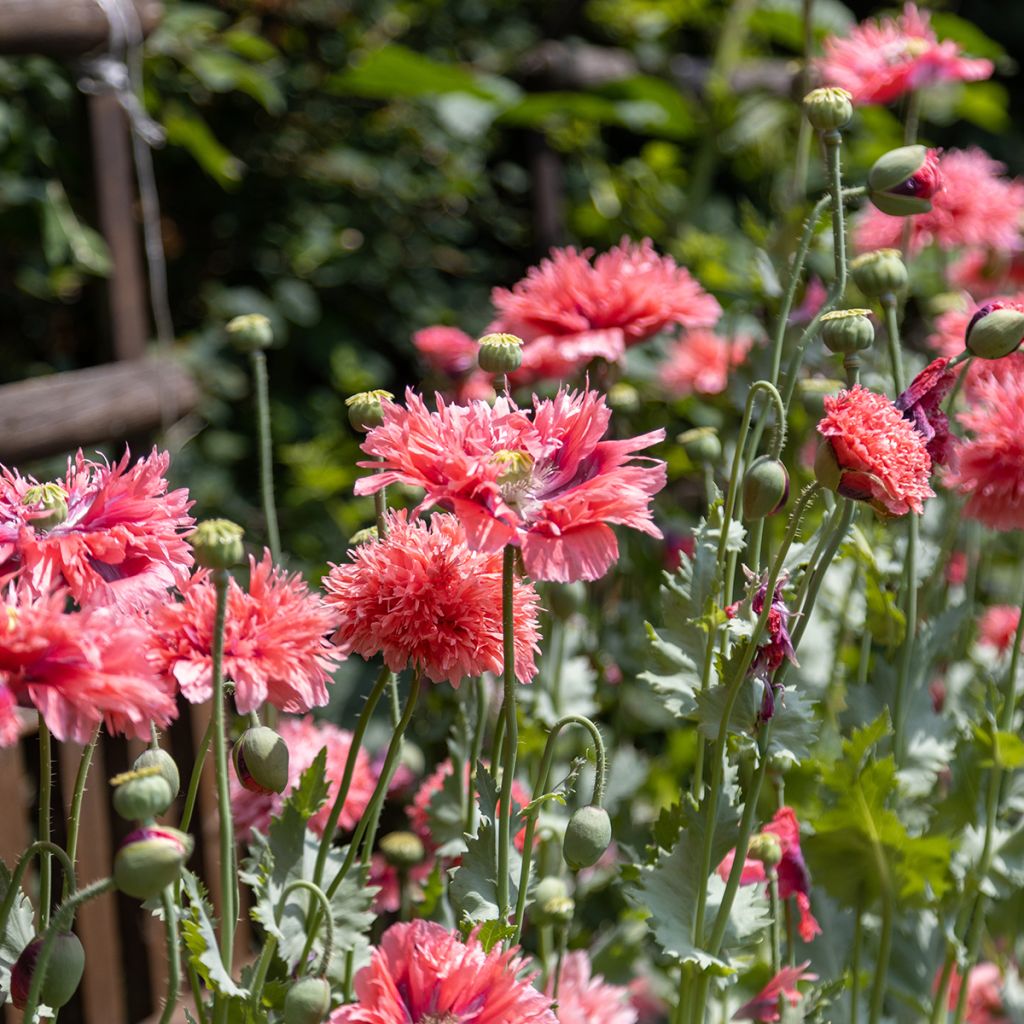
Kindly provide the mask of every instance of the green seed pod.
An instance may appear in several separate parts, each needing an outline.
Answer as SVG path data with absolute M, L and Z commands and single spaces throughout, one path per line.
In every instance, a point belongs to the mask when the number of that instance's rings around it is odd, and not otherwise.
M 147 826 L 130 833 L 123 842 L 115 857 L 113 874 L 116 885 L 123 892 L 141 900 L 152 898 L 178 879 L 182 867 L 191 855 L 194 843 L 191 836 L 176 829 L 163 826 Z
M 85 954 L 81 943 L 73 932 L 57 934 L 52 947 L 45 976 L 40 991 L 40 1002 L 53 1009 L 57 1009 L 67 1004 L 76 992 L 83 976 L 85 960 Z M 32 940 L 22 951 L 12 969 L 10 981 L 10 991 L 12 1002 L 17 1009 L 24 1009 L 27 1002 L 32 980 L 45 938 L 41 936 Z
M 852 94 L 846 90 L 836 87 L 821 87 L 813 90 L 804 97 L 803 104 L 804 114 L 814 129 L 822 134 L 842 129 L 849 123 L 853 115 Z
M 146 821 L 164 813 L 173 802 L 174 796 L 165 778 L 159 772 L 159 768 L 147 769 L 155 773 L 133 777 L 127 777 L 114 789 L 113 800 L 114 808 L 121 817 L 130 821 Z
M 162 749 L 150 749 L 144 751 L 133 763 L 133 769 L 138 770 L 156 766 L 159 770 L 160 774 L 168 784 L 171 791 L 171 798 L 176 797 L 180 789 L 180 777 L 178 768 L 172 756 L 166 751 Z
M 752 836 L 748 849 L 748 858 L 759 861 L 770 867 L 778 865 L 781 861 L 783 852 L 779 837 L 772 833 L 767 832 Z
M 348 398 L 345 403 L 348 410 L 349 422 L 356 431 L 366 432 L 382 424 L 384 419 L 383 400 L 390 400 L 394 398 L 393 394 L 383 389 L 376 389 L 356 394 Z
M 1024 308 L 1017 308 L 1008 304 L 994 302 L 982 306 L 973 316 L 966 330 L 965 345 L 972 355 L 987 359 L 998 359 L 1010 354 L 1018 349 L 1024 339 Z
M 569 895 L 566 883 L 556 876 L 549 876 L 539 880 L 534 887 L 532 894 L 533 901 L 530 907 L 530 917 L 537 926 L 550 925 L 560 925 L 571 919 L 575 907 L 574 902 Z
M 722 452 L 721 443 L 716 429 L 711 427 L 698 427 L 686 431 L 677 436 L 677 440 L 693 463 L 704 464 L 718 463 L 721 458 Z
M 230 569 L 243 559 L 244 551 L 242 540 L 244 531 L 242 527 L 226 519 L 211 519 L 200 522 L 190 539 L 197 563 L 203 567 L 213 569 Z
M 286 994 L 284 1004 L 284 1024 L 320 1024 L 326 1017 L 331 1007 L 331 990 L 326 978 L 304 977 L 295 982 Z
M 570 868 L 577 870 L 591 866 L 596 863 L 607 849 L 612 839 L 612 825 L 608 814 L 605 808 L 589 805 L 575 810 L 567 826 L 563 842 L 563 857 Z
M 941 186 L 941 175 L 938 169 L 937 157 L 923 146 L 915 145 L 897 148 L 886 153 L 875 162 L 868 175 L 869 197 L 874 205 L 883 212 L 893 216 L 905 216 L 928 212 L 932 207 L 930 200 Z
M 228 336 L 233 345 L 240 351 L 248 352 L 265 350 L 273 344 L 273 329 L 270 321 L 265 315 L 253 313 L 238 316 L 229 321 L 225 329 Z
M 643 404 L 639 390 L 627 381 L 618 381 L 611 386 L 607 393 L 607 400 L 609 407 L 620 413 L 631 413 L 639 411 Z
M 515 335 L 507 333 L 492 333 L 479 338 L 478 363 L 479 367 L 486 372 L 494 374 L 512 373 L 522 365 L 522 350 L 523 340 Z
M 821 317 L 821 331 L 825 345 L 831 352 L 844 355 L 870 348 L 874 340 L 874 328 L 869 318 L 870 310 L 862 309 L 833 310 Z
M 425 854 L 424 844 L 417 834 L 407 831 L 396 831 L 383 836 L 379 843 L 379 847 L 388 863 L 397 868 L 406 870 L 417 865 L 423 861 Z
M 865 296 L 876 299 L 886 295 L 897 295 L 904 291 L 908 283 L 908 272 L 899 250 L 888 248 L 878 250 L 862 254 L 850 262 L 850 269 L 854 282 Z
M 31 517 L 30 524 L 34 530 L 44 531 L 52 529 L 65 521 L 68 515 L 67 493 L 60 485 L 51 482 L 38 485 L 33 485 L 26 490 L 22 498 L 22 505 L 27 506 L 37 506 L 40 513 Z
M 588 594 L 587 585 L 582 581 L 575 581 L 570 583 L 550 583 L 546 589 L 544 602 L 555 618 L 564 621 L 583 609 L 586 605 Z
M 251 792 L 267 794 L 284 792 L 289 780 L 289 750 L 283 738 L 272 729 L 265 726 L 258 726 L 247 729 L 233 746 L 232 758 L 238 780 L 243 787 Z
M 762 519 L 776 513 L 785 505 L 788 499 L 790 485 L 788 472 L 780 461 L 769 456 L 759 456 L 751 465 L 744 476 L 743 485 L 743 518 L 749 520 Z

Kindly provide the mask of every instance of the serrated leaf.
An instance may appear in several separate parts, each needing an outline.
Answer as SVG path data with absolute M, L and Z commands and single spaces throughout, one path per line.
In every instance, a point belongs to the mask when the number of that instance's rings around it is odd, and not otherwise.
M 485 952 L 489 952 L 497 943 L 514 936 L 516 932 L 515 926 L 501 923 L 498 919 L 484 923 L 476 931 L 476 936 L 483 947 Z
M 181 875 L 188 904 L 182 918 L 182 931 L 185 944 L 189 952 L 189 961 L 208 987 L 222 996 L 245 998 L 249 993 L 236 984 L 222 960 L 212 919 L 212 911 L 199 881 L 193 873 L 183 869 Z
M 5 998 L 10 991 L 10 978 L 11 970 L 21 952 L 35 936 L 33 906 L 22 890 L 15 897 L 2 935 L 0 935 L 0 992 Z M 0 903 L 6 896 L 13 877 L 4 863 L 0 860 Z
M 291 808 L 306 822 L 317 813 L 326 800 L 329 792 L 329 784 L 326 773 L 327 746 L 323 746 L 307 769 L 302 773 L 298 785 L 293 788 L 285 802 L 285 808 Z
M 431 839 L 437 846 L 439 856 L 446 857 L 458 856 L 465 849 L 465 839 L 464 834 L 466 825 L 463 801 L 465 797 L 460 778 L 452 770 L 443 779 L 441 785 L 432 795 L 427 807 L 427 814 Z M 459 761 L 460 766 L 465 762 Z
M 466 850 L 459 865 L 450 871 L 449 895 L 460 924 L 480 924 L 490 921 L 500 921 L 497 880 L 497 827 L 489 817 L 481 816 L 477 835 L 468 840 Z M 518 895 L 518 881 L 521 858 L 513 846 L 509 858 L 509 906 L 515 905 Z M 517 827 L 513 818 L 513 833 Z
M 497 816 L 497 809 L 499 798 L 499 791 L 493 774 L 487 766 L 480 762 L 477 767 L 477 788 L 479 796 L 480 812 L 482 817 L 495 821 Z

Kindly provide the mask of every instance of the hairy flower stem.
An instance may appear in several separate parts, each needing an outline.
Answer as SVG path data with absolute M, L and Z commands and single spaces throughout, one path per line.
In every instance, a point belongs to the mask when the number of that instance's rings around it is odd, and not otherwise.
M 771 937 L 772 972 L 773 976 L 780 972 L 782 964 L 781 948 L 782 910 L 779 894 L 779 882 L 777 870 L 773 865 L 768 871 L 768 889 L 771 923 L 770 927 Z
M 39 800 L 37 840 L 45 844 L 41 849 L 39 868 L 39 925 L 41 931 L 49 923 L 52 879 L 52 865 L 51 856 L 48 848 L 52 833 L 51 809 L 53 768 L 50 732 L 41 713 L 38 717 L 39 763 Z
M 906 384 L 902 356 L 897 297 L 890 292 L 882 296 L 881 301 L 886 327 L 887 343 L 894 385 L 897 395 L 902 393 L 906 388 Z
M 281 552 L 279 529 L 274 494 L 272 438 L 268 378 L 265 353 L 261 350 L 254 350 L 250 354 L 254 378 L 258 426 L 259 452 L 259 472 L 263 508 L 269 547 L 274 563 L 280 562 Z
M 167 886 L 161 894 L 161 902 L 164 918 L 168 965 L 167 990 L 165 1001 L 159 1020 L 159 1024 L 169 1024 L 177 1007 L 181 977 L 181 961 L 177 927 L 176 911 L 174 901 L 174 886 Z
M 4 935 L 10 913 L 17 895 L 21 890 L 21 883 L 25 872 L 33 857 L 39 854 L 51 854 L 60 861 L 66 879 L 70 879 L 70 894 L 76 892 L 74 868 L 68 854 L 56 844 L 47 840 L 39 840 L 28 846 L 22 853 L 15 866 L 0 908 L 0 935 Z
M 477 819 L 476 785 L 478 765 L 481 757 L 487 720 L 487 689 L 483 677 L 478 677 L 469 683 L 473 691 L 476 709 L 471 748 L 469 756 L 468 793 L 465 822 L 467 835 L 475 835 Z
M 509 862 L 511 838 L 512 787 L 516 765 L 518 742 L 518 722 L 516 696 L 514 616 L 514 582 L 516 550 L 513 545 L 507 545 L 504 551 L 502 600 L 504 661 L 503 686 L 504 692 L 503 709 L 506 732 L 498 814 L 497 875 L 497 897 L 499 921 L 507 923 L 509 911 Z
M 75 864 L 82 807 L 86 782 L 101 729 L 98 724 L 88 744 L 83 748 L 76 777 L 67 828 L 67 854 L 71 864 Z M 62 893 L 62 899 L 66 899 L 74 889 L 74 880 L 65 869 Z

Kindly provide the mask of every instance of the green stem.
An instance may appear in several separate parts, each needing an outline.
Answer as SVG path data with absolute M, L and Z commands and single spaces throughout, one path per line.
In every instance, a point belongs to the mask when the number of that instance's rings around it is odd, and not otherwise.
M 504 696 L 503 705 L 506 733 L 498 815 L 497 878 L 497 896 L 499 919 L 503 924 L 507 922 L 509 911 L 509 862 L 511 838 L 512 789 L 518 750 L 518 720 L 516 696 L 514 616 L 514 596 L 516 548 L 508 544 L 504 550 L 502 600 L 504 663 L 503 684 Z
M 772 971 L 773 977 L 779 973 L 782 965 L 781 944 L 781 907 L 779 895 L 779 883 L 777 870 L 774 866 L 769 869 L 768 880 L 768 889 L 771 924 L 770 928 L 771 934 Z
M 280 562 L 281 552 L 279 529 L 274 494 L 272 436 L 268 376 L 265 353 L 261 350 L 250 352 L 254 377 L 258 427 L 259 451 L 259 471 L 263 508 L 271 557 L 275 563 Z
M 47 845 L 42 848 L 39 866 L 39 922 L 40 930 L 45 929 L 49 921 L 52 883 L 52 862 L 48 848 L 52 833 L 51 809 L 53 768 L 50 732 L 40 712 L 38 719 L 39 757 L 39 781 L 40 789 L 37 839 Z
M 213 738 L 215 723 L 212 713 L 206 730 L 202 738 L 195 758 L 179 827 L 183 831 L 188 831 L 197 801 L 198 791 L 204 766 Z
M 387 508 L 386 487 L 382 487 L 374 493 L 374 506 L 378 537 L 379 540 L 384 540 L 387 535 L 387 519 L 386 514 Z
M 174 886 L 168 886 L 161 892 L 161 902 L 164 916 L 168 963 L 167 996 L 158 1024 L 169 1024 L 177 1007 L 181 976 L 181 962 L 177 928 L 176 910 L 173 898 Z
M 881 1020 L 884 1001 L 887 986 L 888 970 L 891 952 L 894 912 L 893 895 L 886 867 L 883 877 L 885 882 L 881 903 L 882 928 L 870 1004 L 869 1024 L 877 1024 Z
M 851 1008 L 850 1024 L 858 1024 L 859 1010 L 860 976 L 860 966 L 863 938 L 863 907 L 859 900 L 856 912 L 851 962 L 850 1008 Z
M 917 574 L 917 562 L 919 531 L 918 517 L 910 512 L 905 566 L 906 570 L 906 584 L 904 588 L 904 605 L 905 631 L 898 670 L 893 713 L 894 738 L 893 748 L 897 764 L 901 763 L 904 755 L 907 688 L 913 662 L 917 628 L 917 601 L 918 597 Z
M 482 752 L 487 715 L 487 691 L 484 677 L 478 677 L 469 683 L 474 689 L 476 712 L 471 750 L 469 760 L 468 800 L 465 820 L 466 826 L 465 831 L 467 835 L 474 835 L 476 831 L 477 791 L 477 770 Z
M 67 853 L 72 866 L 75 862 L 76 856 L 81 814 L 85 788 L 93 756 L 102 726 L 98 725 L 91 739 L 82 752 L 76 777 L 67 829 Z M 74 881 L 65 871 L 62 893 L 62 899 L 66 899 L 73 889 Z
M 907 95 L 904 129 L 904 147 L 916 144 L 920 118 L 921 104 L 921 93 L 917 90 L 912 90 Z
M 906 384 L 902 356 L 900 331 L 898 311 L 898 304 L 895 294 L 887 293 L 880 298 L 886 326 L 887 343 L 894 384 L 897 395 L 901 394 L 906 388 Z
M 8 919 L 16 897 L 21 890 L 21 882 L 28 865 L 36 854 L 51 854 L 58 859 L 65 874 L 65 878 L 70 880 L 70 895 L 76 891 L 74 868 L 69 856 L 61 847 L 49 840 L 40 840 L 34 842 L 23 851 L 16 864 L 0 907 L 0 935 L 5 934 Z

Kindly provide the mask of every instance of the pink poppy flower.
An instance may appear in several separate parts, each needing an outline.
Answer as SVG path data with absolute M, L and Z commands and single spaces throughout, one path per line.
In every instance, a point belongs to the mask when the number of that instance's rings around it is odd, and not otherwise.
M 194 559 L 183 534 L 193 526 L 187 489 L 169 491 L 165 477 L 170 455 L 154 451 L 130 466 L 128 451 L 117 464 L 87 460 L 79 449 L 62 480 L 44 485 L 5 468 L 0 473 L 0 577 L 16 570 L 37 593 L 47 593 L 52 587 L 65 585 L 79 604 L 112 605 L 122 609 L 139 608 L 164 595 L 169 588 L 184 580 Z
M 343 649 L 369 659 L 382 652 L 386 665 L 398 673 L 413 663 L 433 682 L 448 681 L 457 688 L 463 678 L 503 670 L 502 585 L 502 556 L 496 552 L 470 550 L 462 523 L 452 515 L 436 514 L 427 522 L 408 518 L 404 511 L 389 513 L 387 538 L 362 544 L 351 550 L 351 563 L 333 566 L 324 581 L 327 603 L 336 611 L 341 623 L 334 639 Z M 538 596 L 533 584 L 519 578 L 514 582 L 513 605 L 517 679 L 527 684 L 537 672 L 534 655 L 539 649 Z
M 535 399 L 532 415 L 504 396 L 492 406 L 477 401 L 467 406 L 448 406 L 439 398 L 437 412 L 430 413 L 422 399 L 410 390 L 407 394 L 408 409 L 385 400 L 383 424 L 369 432 L 362 449 L 379 460 L 359 463 L 363 467 L 384 470 L 356 482 L 355 493 L 363 495 L 397 482 L 426 489 L 422 508 L 438 504 L 457 515 L 465 527 L 467 543 L 474 550 L 494 552 L 511 543 L 521 547 L 527 573 L 535 579 L 566 582 L 601 578 L 617 559 L 618 547 L 609 523 L 623 524 L 660 539 L 661 533 L 652 521 L 650 501 L 667 481 L 664 462 L 637 459 L 637 453 L 665 438 L 663 429 L 625 440 L 602 440 L 612 416 L 599 393 L 560 391 L 552 401 Z
M 268 551 L 259 563 L 250 555 L 250 582 L 246 592 L 233 577 L 229 582 L 224 643 L 224 675 L 234 684 L 236 708 L 244 715 L 268 701 L 284 712 L 299 713 L 327 704 L 329 674 L 344 655 L 324 636 L 336 627 L 337 617 L 318 594 L 311 593 L 298 574 L 290 576 L 273 565 Z M 209 571 L 200 570 L 180 587 L 183 600 L 154 607 L 149 612 L 154 635 L 149 654 L 155 664 L 177 682 L 187 700 L 195 704 L 208 700 L 212 693 L 212 640 L 216 595 Z
M 638 1024 L 657 1024 L 665 1019 L 668 1015 L 669 1009 L 664 999 L 659 996 L 655 990 L 650 975 L 643 974 L 633 978 L 627 987 L 632 1005 L 637 1014 Z
M 865 208 L 858 217 L 854 231 L 856 246 L 861 251 L 900 246 L 905 224 L 910 223 L 910 250 L 916 253 L 931 243 L 944 250 L 966 247 L 980 247 L 1011 251 L 1020 244 L 1020 221 L 1024 213 L 1024 183 L 1018 179 L 1008 180 L 1001 176 L 1007 168 L 979 148 L 973 147 L 966 150 L 949 150 L 939 157 L 938 168 L 945 186 L 933 196 L 931 211 L 907 218 L 887 215 L 873 206 Z
M 1010 1024 L 1011 1018 L 1007 1013 L 1002 999 L 1003 979 L 1002 972 L 997 964 L 990 962 L 983 962 L 976 965 L 969 973 L 967 981 L 968 991 L 965 1018 L 966 1024 Z M 948 1005 L 951 1010 L 958 1004 L 962 980 L 960 975 L 954 966 L 949 988 Z
M 1011 648 L 1020 618 L 1020 610 L 1017 606 L 998 605 L 988 607 L 981 616 L 979 623 L 979 643 L 993 648 L 1002 655 Z
M 934 465 L 944 465 L 955 456 L 955 438 L 950 434 L 948 418 L 940 407 L 956 381 L 956 371 L 948 369 L 949 357 L 939 357 L 917 375 L 908 387 L 895 401 L 895 406 L 914 427 L 925 442 L 926 449 Z
M 488 1024 L 557 1024 L 549 999 L 531 986 L 532 977 L 520 976 L 524 965 L 517 946 L 505 952 L 499 943 L 487 953 L 473 935 L 464 943 L 458 935 L 433 922 L 419 920 L 392 925 L 384 934 L 369 963 L 357 973 L 354 984 L 357 1001 L 335 1011 L 329 1019 L 330 1024 L 447 1024 L 454 1022 Z
M 802 998 L 797 986 L 800 981 L 816 981 L 818 976 L 807 971 L 811 961 L 806 961 L 802 964 L 781 969 L 757 995 L 733 1014 L 732 1020 L 749 1020 L 761 1022 L 775 1022 L 781 1020 L 779 1005 L 780 998 L 785 997 L 792 1006 L 797 1006 Z
M 845 36 L 833 36 L 826 39 L 824 45 L 825 56 L 816 62 L 824 84 L 848 89 L 855 103 L 888 104 L 909 92 L 946 82 L 966 82 L 988 79 L 995 70 L 991 61 L 964 57 L 958 45 L 952 40 L 939 41 L 930 25 L 930 14 L 907 2 L 900 17 L 863 22 Z
M 374 910 L 376 914 L 397 913 L 401 907 L 401 878 L 398 870 L 387 861 L 383 854 L 374 853 L 371 859 L 369 885 L 378 889 L 374 899 Z M 433 871 L 435 862 L 433 858 L 428 856 L 425 860 L 409 869 L 406 878 L 407 896 L 412 903 L 421 903 L 424 898 L 423 888 Z
M 567 954 L 563 960 L 555 1012 L 559 1024 L 637 1024 L 638 1016 L 626 988 L 606 982 L 602 976 L 593 974 L 589 956 L 584 950 L 576 950 Z M 553 996 L 553 978 L 548 982 L 547 994 Z
M 560 380 L 583 368 L 596 357 L 617 363 L 627 348 L 673 326 L 710 327 L 717 321 L 722 310 L 716 300 L 704 291 L 687 270 L 677 265 L 671 257 L 658 255 L 649 239 L 636 244 L 624 238 L 618 246 L 590 261 L 592 250 L 556 249 L 511 290 L 495 288 L 491 296 L 498 315 L 489 330 L 513 333 L 524 338 L 523 363 L 512 379 L 519 384 L 544 379 Z
M 753 344 L 753 338 L 748 335 L 739 335 L 734 338 L 725 338 L 708 329 L 695 329 L 684 333 L 682 337 L 673 343 L 660 369 L 660 377 L 663 388 L 671 397 L 680 398 L 696 393 L 707 395 L 719 394 L 726 389 L 731 371 L 743 363 Z
M 24 583 L 12 584 L 0 600 L 0 746 L 16 740 L 14 702 L 37 709 L 56 739 L 86 744 L 101 721 L 110 733 L 148 740 L 151 721 L 163 728 L 177 716 L 173 686 L 154 671 L 146 658 L 147 631 L 141 619 L 104 608 L 93 608 L 78 612 L 67 612 L 68 594 L 63 588 L 48 595 L 37 595 Z
M 1024 253 L 1019 244 L 1011 251 L 990 249 L 980 247 L 967 250 L 952 263 L 947 272 L 950 284 L 969 293 L 980 300 L 995 298 L 1005 292 L 1024 288 Z
M 779 839 L 783 856 L 777 867 L 780 899 L 794 897 L 800 914 L 799 933 L 804 942 L 810 942 L 822 930 L 810 910 L 810 876 L 802 855 L 799 834 L 799 824 L 792 809 L 784 806 L 779 809 L 771 821 L 761 830 L 761 834 L 773 834 Z M 767 881 L 767 876 L 763 862 L 748 857 L 744 864 L 740 884 L 746 885 Z M 723 881 L 727 880 L 735 859 L 735 849 L 726 855 L 717 870 Z
M 327 800 L 309 822 L 310 828 L 319 835 L 323 834 L 342 779 L 351 748 L 352 733 L 325 721 L 318 721 L 309 714 L 301 718 L 283 717 L 276 729 L 289 749 L 289 781 L 283 793 L 255 793 L 242 787 L 233 771 L 229 773 L 232 816 L 240 840 L 247 840 L 254 829 L 266 834 L 271 818 L 280 814 L 285 799 L 323 748 L 327 748 L 326 777 L 329 787 Z M 366 811 L 378 780 L 366 750 L 363 746 L 357 754 L 349 789 L 339 819 L 339 828 L 344 831 L 352 830 Z

